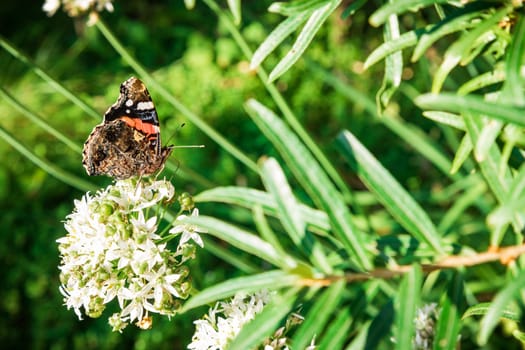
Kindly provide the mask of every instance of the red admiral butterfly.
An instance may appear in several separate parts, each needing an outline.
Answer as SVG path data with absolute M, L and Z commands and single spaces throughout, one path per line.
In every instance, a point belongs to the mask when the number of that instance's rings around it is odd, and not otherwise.
M 125 179 L 135 176 L 145 176 L 153 174 L 161 170 L 172 151 L 172 146 L 162 147 L 161 143 L 159 122 L 155 106 L 145 85 L 138 78 L 132 77 L 121 84 L 119 99 L 105 113 L 103 123 L 95 127 L 84 144 L 83 155 L 83 163 L 88 175 L 108 175 L 116 179 Z

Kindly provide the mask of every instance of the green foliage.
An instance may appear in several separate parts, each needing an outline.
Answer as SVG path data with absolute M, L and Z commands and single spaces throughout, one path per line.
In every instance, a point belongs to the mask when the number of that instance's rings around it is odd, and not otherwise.
M 238 1 L 186 1 L 176 4 L 115 3 L 115 14 L 101 13 L 101 19 L 88 28 L 80 17 L 76 21 L 78 33 L 71 33 L 72 20 L 59 13 L 48 19 L 35 10 L 29 36 L 10 30 L 0 41 L 1 54 L 0 122 L 0 195 L 4 232 L 0 255 L 6 263 L 2 273 L 6 286 L 0 294 L 6 315 L 0 323 L 1 337 L 7 346 L 39 348 L 185 348 L 190 341 L 194 321 L 207 311 L 203 307 L 238 293 L 269 289 L 277 292 L 267 307 L 248 324 L 230 346 L 237 349 L 254 348 L 281 326 L 287 315 L 299 308 L 304 321 L 290 336 L 292 349 L 304 349 L 314 339 L 321 349 L 404 348 L 416 347 L 414 318 L 425 303 L 438 303 L 433 349 L 492 347 L 522 348 L 525 326 L 521 323 L 524 300 L 523 230 L 525 226 L 525 168 L 523 164 L 525 88 L 525 24 L 522 1 L 451 1 L 403 0 L 386 2 L 381 6 L 366 1 L 304 0 L 258 4 Z M 199 250 L 191 274 L 198 289 L 171 322 L 156 318 L 152 331 L 112 334 L 102 320 L 73 321 L 76 317 L 62 306 L 58 285 L 56 239 L 64 234 L 62 222 L 83 191 L 94 190 L 110 179 L 88 179 L 81 166 L 81 144 L 116 96 L 119 83 L 133 74 L 139 76 L 149 88 L 161 117 L 163 139 L 178 144 L 205 144 L 205 149 L 177 149 L 165 172 L 178 187 L 192 193 L 202 215 L 184 220 L 207 230 L 204 250 Z M 515 248 L 518 253 L 505 256 L 503 246 Z M 2 13 L 8 24 L 16 16 Z

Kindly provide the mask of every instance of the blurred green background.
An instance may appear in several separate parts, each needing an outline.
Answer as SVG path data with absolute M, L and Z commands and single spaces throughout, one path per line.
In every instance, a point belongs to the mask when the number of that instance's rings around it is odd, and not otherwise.
M 82 196 L 82 192 L 66 185 L 32 163 L 4 141 L 0 141 L 1 278 L 4 288 L 0 288 L 0 343 L 4 347 L 40 349 L 183 349 L 189 342 L 194 331 L 192 320 L 199 318 L 205 310 L 200 309 L 169 321 L 156 317 L 153 329 L 146 332 L 129 327 L 121 334 L 113 334 L 107 324 L 108 309 L 100 319 L 79 321 L 72 310 L 66 310 L 59 292 L 57 239 L 65 234 L 62 222 L 73 207 L 73 200 Z M 153 76 L 187 106 L 254 160 L 263 155 L 277 155 L 245 113 L 243 103 L 252 96 L 270 107 L 274 107 L 258 77 L 248 70 L 248 61 L 210 10 L 198 1 L 195 9 L 188 11 L 181 0 L 173 1 L 136 1 L 114 2 L 115 12 L 101 14 L 107 25 Z M 382 39 L 381 29 L 370 28 L 366 17 L 373 11 L 365 6 L 363 11 L 344 21 L 338 16 L 331 16 L 301 60 L 277 82 L 277 86 L 306 129 L 339 169 L 347 169 L 333 149 L 333 138 L 343 128 L 351 130 L 412 193 L 425 206 L 433 187 L 441 187 L 446 180 L 424 159 L 415 153 L 359 105 L 350 102 L 325 83 L 312 67 L 323 67 L 373 100 L 382 80 L 382 66 L 363 73 L 361 64 Z M 41 9 L 43 2 L 20 0 L 3 2 L 0 8 L 0 34 L 32 59 L 38 65 L 98 111 L 101 117 L 96 121 L 63 97 L 6 51 L 0 50 L 0 79 L 3 89 L 81 146 L 95 124 L 101 123 L 103 112 L 116 100 L 120 83 L 135 73 L 129 68 L 95 28 L 85 26 L 83 21 L 70 19 L 60 10 L 50 18 Z M 164 143 L 180 145 L 205 145 L 205 149 L 175 149 L 176 171 L 165 171 L 178 190 L 193 194 L 216 185 L 246 185 L 261 188 L 258 176 L 221 149 L 193 125 L 182 118 L 150 88 L 160 116 Z M 103 177 L 89 178 L 82 167 L 80 154 L 75 153 L 23 116 L 0 98 L 0 125 L 34 153 L 59 167 L 101 187 L 110 183 L 111 179 Z M 266 11 L 271 1 L 243 2 L 241 32 L 254 50 L 282 18 Z M 197 287 L 240 273 L 203 249 L 194 263 L 214 268 L 193 277 Z M 443 136 L 440 130 L 424 119 L 403 91 L 395 98 L 400 102 L 389 107 L 400 111 L 406 120 L 419 126 L 438 143 Z M 426 73 L 435 61 L 422 59 L 415 75 L 411 68 L 405 68 L 406 92 L 417 90 L 428 91 L 431 79 Z M 218 205 L 204 206 L 199 209 L 208 215 L 235 219 L 239 223 L 247 213 Z M 340 174 L 353 188 L 363 188 L 356 177 L 349 172 Z M 288 42 L 264 63 L 272 67 L 289 46 Z M 413 26 L 414 17 L 406 17 L 404 25 Z

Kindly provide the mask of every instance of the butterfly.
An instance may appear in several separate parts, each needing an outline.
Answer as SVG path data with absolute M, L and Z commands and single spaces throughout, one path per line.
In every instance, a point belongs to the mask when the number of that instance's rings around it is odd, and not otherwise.
M 162 170 L 166 161 L 173 150 L 173 146 L 161 146 L 160 128 L 159 121 L 155 106 L 145 85 L 138 78 L 132 77 L 121 84 L 118 100 L 106 111 L 103 122 L 95 127 L 84 144 L 83 153 L 83 165 L 89 175 L 107 175 L 119 180 L 125 179 L 135 176 L 146 176 L 154 174 Z

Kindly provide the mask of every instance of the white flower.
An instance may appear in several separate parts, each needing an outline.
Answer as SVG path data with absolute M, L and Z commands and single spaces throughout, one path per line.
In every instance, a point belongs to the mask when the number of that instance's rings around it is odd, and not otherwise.
M 204 244 L 201 237 L 200 237 L 199 233 L 207 233 L 207 230 L 198 227 L 194 225 L 188 224 L 181 224 L 172 228 L 169 232 L 176 235 L 182 233 L 179 244 L 181 246 L 191 240 L 192 240 L 202 248 Z M 200 214 L 197 208 L 192 211 L 191 217 L 196 217 Z M 188 215 L 181 215 L 177 217 L 177 221 L 183 221 Z
M 46 0 L 42 8 L 44 12 L 45 12 L 50 16 L 54 15 L 60 6 L 60 0 Z
M 50 16 L 54 15 L 62 3 L 64 9 L 70 17 L 75 17 L 86 13 L 92 10 L 93 11 L 102 12 L 100 11 L 106 10 L 109 12 L 113 12 L 113 7 L 112 0 L 46 0 L 42 8 L 44 12 L 45 12 Z
M 427 350 L 432 349 L 434 337 L 436 321 L 438 313 L 436 303 L 431 303 L 425 305 L 417 310 L 417 313 L 414 321 L 415 325 L 416 333 L 414 339 L 414 343 L 415 349 Z
M 171 201 L 175 193 L 173 186 L 167 181 L 140 182 L 136 183 L 131 180 L 119 181 L 94 195 L 86 194 L 79 200 L 75 200 L 75 210 L 66 217 L 65 228 L 69 234 L 58 239 L 61 262 L 59 267 L 61 284 L 60 291 L 64 297 L 64 302 L 68 309 L 73 309 L 81 320 L 83 313 L 91 317 L 99 317 L 104 310 L 106 304 L 117 299 L 121 312 L 111 315 L 109 322 L 114 331 L 121 331 L 131 322 L 142 328 L 149 328 L 152 322 L 149 312 L 172 316 L 181 303 L 176 299 L 185 299 L 192 284 L 188 281 L 189 269 L 182 264 L 189 258 L 178 251 L 170 251 L 157 231 L 162 212 L 150 208 Z
M 230 302 L 219 302 L 205 315 L 203 319 L 194 321 L 196 329 L 191 342 L 187 348 L 194 350 L 220 350 L 225 349 L 230 341 L 235 338 L 245 324 L 254 318 L 257 313 L 261 312 L 264 306 L 269 301 L 270 295 L 267 291 L 262 291 L 251 295 L 246 295 L 246 293 L 237 293 Z

